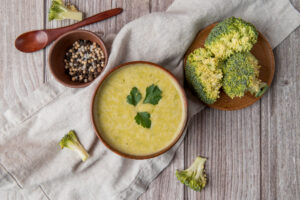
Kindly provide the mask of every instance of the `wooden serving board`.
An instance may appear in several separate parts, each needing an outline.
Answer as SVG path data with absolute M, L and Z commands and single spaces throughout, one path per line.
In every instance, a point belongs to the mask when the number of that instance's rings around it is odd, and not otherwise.
M 275 61 L 272 49 L 270 45 L 264 36 L 260 32 L 259 34 L 257 43 L 253 47 L 251 52 L 258 60 L 260 65 L 261 65 L 259 78 L 264 82 L 266 82 L 270 86 L 272 82 L 274 76 L 275 68 Z M 252 95 L 248 92 L 241 98 L 237 97 L 232 99 L 224 93 L 224 92 L 221 88 L 220 97 L 214 104 L 208 104 L 208 106 L 216 109 L 223 110 L 238 110 L 249 106 L 253 104 L 260 99 L 263 95 L 260 97 L 256 97 Z M 207 26 L 206 28 L 199 32 L 195 39 L 187 51 L 184 60 L 184 66 L 185 68 L 187 56 L 193 51 L 198 48 L 203 47 L 206 39 L 208 35 L 217 23 Z

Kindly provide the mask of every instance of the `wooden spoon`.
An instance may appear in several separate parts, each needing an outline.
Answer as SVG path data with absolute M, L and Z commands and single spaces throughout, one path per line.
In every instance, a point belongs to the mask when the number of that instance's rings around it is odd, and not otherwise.
M 120 14 L 123 10 L 122 8 L 115 8 L 95 15 L 91 17 L 87 18 L 82 21 L 79 22 L 65 27 L 53 29 L 43 30 L 39 30 L 28 32 L 22 34 L 16 39 L 15 43 L 15 47 L 19 50 L 26 53 L 33 52 L 44 48 L 54 40 L 56 39 L 63 34 L 67 32 L 78 28 L 87 25 L 104 20 L 113 16 Z

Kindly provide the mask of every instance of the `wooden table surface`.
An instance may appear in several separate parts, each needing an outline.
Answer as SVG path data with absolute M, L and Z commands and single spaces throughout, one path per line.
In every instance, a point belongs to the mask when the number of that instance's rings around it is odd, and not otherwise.
M 138 199 L 143 200 L 177 200 L 187 199 L 192 200 L 201 199 L 212 200 L 247 199 L 252 200 L 256 199 L 269 200 L 281 199 L 286 200 L 300 200 L 300 26 L 274 50 L 276 61 L 276 71 L 272 86 L 260 101 L 243 110 L 229 112 L 215 110 L 207 108 L 195 117 L 188 129 L 188 133 L 170 166 L 160 174 L 156 180 L 150 185 L 148 190 Z M 1 0 L 0 14 L 1 18 L 0 41 L 1 46 L 0 63 L 0 112 L 4 111 L 9 105 L 19 100 L 51 78 L 47 62 L 49 48 L 32 54 L 25 54 L 17 51 L 14 47 L 14 40 L 20 34 L 26 31 L 37 29 L 60 27 L 72 23 L 67 20 L 59 22 L 47 22 L 47 16 L 50 0 L 28 0 L 24 1 L 16 0 Z M 117 7 L 125 8 L 123 14 L 111 19 L 84 28 L 92 31 L 96 31 L 104 37 L 110 34 L 116 34 L 127 23 L 139 17 L 152 12 L 163 11 L 174 1 L 172 0 L 71 0 L 75 5 L 89 16 L 105 10 Z M 201 192 L 195 192 L 185 187 L 177 181 L 174 174 L 176 169 L 188 167 L 197 155 L 206 156 L 208 160 L 206 165 L 209 182 L 206 188 Z M 14 196 L 18 199 L 24 199 L 18 194 L 9 193 L 6 197 L 1 197 L 0 199 L 10 199 Z M 300 0 L 293 0 L 296 7 L 300 8 Z

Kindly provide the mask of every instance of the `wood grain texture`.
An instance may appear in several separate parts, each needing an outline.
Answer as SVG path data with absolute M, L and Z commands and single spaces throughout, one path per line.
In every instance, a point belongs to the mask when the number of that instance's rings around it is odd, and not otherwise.
M 289 200 L 300 199 L 300 81 L 300 27 L 275 49 L 276 65 L 275 78 L 271 88 L 261 100 L 252 106 L 243 110 L 229 112 L 206 109 L 195 117 L 190 125 L 184 142 L 179 148 L 170 166 L 165 170 L 151 183 L 147 191 L 138 200 L 165 200 L 174 199 L 178 200 L 187 199 L 191 200 L 202 199 L 208 200 L 231 199 L 252 199 L 271 200 L 280 199 Z M 74 23 L 70 20 L 47 22 L 47 16 L 50 0 L 38 1 L 31 1 L 3 0 L 0 9 L 1 20 L 0 39 L 2 46 L 2 54 L 0 54 L 0 112 L 4 111 L 7 107 L 32 91 L 53 76 L 48 71 L 47 61 L 49 48 L 32 54 L 25 54 L 17 51 L 14 47 L 14 40 L 19 34 L 33 29 L 54 28 Z M 123 14 L 105 21 L 88 26 L 84 28 L 98 33 L 110 47 L 113 37 L 124 25 L 133 20 L 148 13 L 164 11 L 174 0 L 68 0 L 85 13 L 87 17 L 108 9 L 119 7 L 124 9 Z M 175 173 L 176 169 L 187 168 L 198 155 L 207 157 L 207 171 L 209 182 L 207 186 L 201 193 L 195 192 L 185 187 L 176 180 Z M 0 192 L 0 199 L 8 200 L 13 199 L 23 199 L 22 193 L 11 192 L 5 194 Z M 291 0 L 296 7 L 300 9 L 300 0 Z
M 180 200 L 184 199 L 184 186 L 178 182 L 175 176 L 176 169 L 183 169 L 184 167 L 184 144 L 183 142 L 177 151 L 173 160 L 169 166 L 151 183 L 148 189 L 145 193 L 140 196 L 139 200 Z
M 3 112 L 12 104 L 21 100 L 21 98 L 27 95 L 43 83 L 43 70 L 44 62 L 42 58 L 43 54 L 43 50 L 32 54 L 22 53 L 15 49 L 14 42 L 18 35 L 24 32 L 34 29 L 43 29 L 44 1 L 25 1 L 21 3 L 17 0 L 1 0 L 0 15 L 2 20 L 0 20 L 0 42 L 1 46 L 0 63 L 0 112 Z M 21 200 L 25 199 L 21 191 L 12 191 L 6 192 L 0 191 L 0 200 Z
M 43 82 L 43 59 L 39 59 L 42 57 L 42 50 L 33 54 L 25 54 L 15 49 L 14 42 L 17 36 L 22 33 L 34 29 L 39 29 L 43 28 L 43 17 L 44 14 L 43 9 L 43 1 L 34 2 L 36 1 L 30 1 L 26 3 L 21 3 L 17 0 L 2 0 L 0 8 L 1 19 L 0 24 L 0 42 L 1 46 L 0 63 L 0 112 L 6 110 L 8 106 L 15 102 L 20 101 L 21 97 L 25 96 Z
M 229 112 L 225 111 L 219 111 L 207 108 L 195 117 L 189 129 L 188 134 L 185 140 L 185 167 L 189 166 L 198 155 L 208 158 L 206 167 L 209 181 L 207 186 L 201 193 L 185 188 L 185 199 L 260 199 L 260 122 L 260 105 L 256 104 L 243 110 Z
M 151 13 L 154 12 L 161 12 L 165 11 L 174 0 L 150 0 L 149 3 L 149 9 Z
M 300 199 L 300 64 L 300 59 L 299 55 L 300 49 L 300 27 L 294 32 L 275 49 L 276 65 L 276 70 L 274 82 L 268 93 L 261 103 L 261 163 L 262 199 L 286 199 L 284 200 Z
M 22 192 L 18 191 L 10 191 L 8 192 L 4 191 L 0 191 L 0 194 L 1 200 L 3 199 L 4 200 L 25 200 L 27 199 L 23 196 Z

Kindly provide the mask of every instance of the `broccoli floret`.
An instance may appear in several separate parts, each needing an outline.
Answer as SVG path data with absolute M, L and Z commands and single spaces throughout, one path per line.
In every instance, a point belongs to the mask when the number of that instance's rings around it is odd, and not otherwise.
M 205 42 L 205 47 L 209 49 L 216 57 L 222 60 L 226 59 L 233 54 L 239 52 L 247 52 L 251 50 L 253 46 L 257 41 L 258 33 L 254 25 L 243 20 L 239 18 L 231 17 L 219 23 L 212 29 L 207 38 Z
M 70 132 L 63 137 L 59 143 L 59 144 L 63 150 L 64 146 L 65 147 L 70 149 L 78 153 L 82 160 L 83 161 L 85 161 L 89 156 L 89 155 L 86 151 L 82 146 L 79 141 L 76 135 L 75 131 L 71 130 Z
M 203 157 L 198 156 L 195 160 L 193 164 L 187 169 L 185 170 L 177 170 L 176 172 L 176 176 L 179 181 L 192 189 L 196 191 L 201 191 L 205 186 L 207 182 L 207 180 L 205 170 L 205 166 L 206 158 L 201 158 Z
M 48 19 L 49 21 L 54 20 L 71 19 L 75 20 L 80 21 L 83 19 L 83 15 L 82 12 L 79 12 L 74 5 L 70 5 L 66 6 L 62 1 L 63 0 L 52 0 L 52 3 L 49 12 Z
M 197 95 L 203 102 L 207 104 L 211 104 L 215 102 L 219 96 L 219 90 L 222 85 L 222 70 L 218 67 L 219 63 L 218 59 L 214 57 L 212 53 L 208 50 L 204 48 L 200 48 L 195 50 L 190 54 L 188 56 L 186 61 L 185 74 L 188 83 L 192 85 Z
M 230 57 L 222 67 L 223 72 L 224 76 L 223 81 L 223 88 L 226 94 L 231 98 L 238 97 L 242 97 L 247 90 L 252 94 L 253 94 L 257 97 L 262 95 L 268 88 L 267 84 L 262 82 L 259 78 L 259 70 L 260 66 L 256 58 L 250 53 L 236 53 Z

